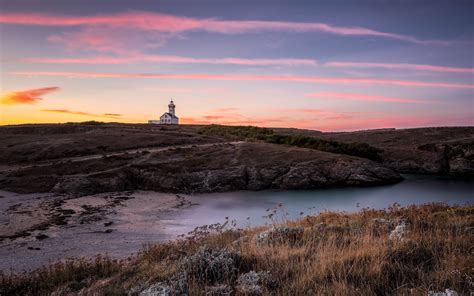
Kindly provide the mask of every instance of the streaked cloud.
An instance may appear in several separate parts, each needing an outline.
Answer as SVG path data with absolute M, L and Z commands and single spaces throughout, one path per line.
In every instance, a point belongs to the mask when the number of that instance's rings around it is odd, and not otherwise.
M 255 59 L 233 58 L 198 58 L 178 56 L 158 55 L 134 55 L 136 56 L 120 57 L 110 57 L 104 56 L 81 58 L 25 58 L 20 61 L 35 63 L 58 64 L 126 64 L 140 62 L 171 63 L 196 64 L 211 64 L 234 65 L 263 66 L 296 66 L 300 65 L 315 66 L 317 65 L 316 61 L 311 59 L 294 59 L 290 58 L 274 59 Z
M 97 27 L 85 27 L 78 30 L 65 32 L 57 33 L 48 37 L 49 42 L 61 44 L 70 50 L 76 50 L 95 51 L 104 53 L 125 54 L 136 54 L 140 52 L 138 45 L 142 45 L 148 48 L 161 47 L 171 38 L 180 37 L 176 34 L 157 31 L 137 31 L 137 29 L 131 28 Z
M 450 67 L 430 65 L 420 64 L 393 63 L 375 63 L 353 62 L 343 62 L 336 61 L 332 62 L 325 63 L 325 66 L 331 67 L 350 68 L 373 68 L 396 69 L 410 70 L 423 71 L 438 72 L 451 73 L 474 73 L 474 68 Z
M 179 120 L 184 124 L 211 124 L 234 125 L 250 125 L 271 127 L 284 126 L 284 124 L 288 124 L 290 121 L 287 119 L 279 117 L 263 117 L 257 116 L 250 118 L 235 118 L 231 117 L 211 118 L 207 118 L 211 116 L 202 116 L 198 117 L 184 117 Z M 295 122 L 291 122 L 293 127 Z
M 57 113 L 86 116 L 92 117 L 107 118 L 122 119 L 122 114 L 111 113 L 97 114 L 79 111 L 64 109 L 43 109 L 39 110 L 42 112 Z
M 380 31 L 368 28 L 354 26 L 350 27 L 337 26 L 325 23 L 248 20 L 224 20 L 213 18 L 193 18 L 159 13 L 143 12 L 127 12 L 129 13 L 108 14 L 88 16 L 72 16 L 37 13 L 0 13 L 0 23 L 9 24 L 44 26 L 59 26 L 103 28 L 130 28 L 149 32 L 153 31 L 177 34 L 187 32 L 202 31 L 225 34 L 236 34 L 279 31 L 277 32 L 322 32 L 342 36 L 367 36 L 376 37 L 426 45 L 446 45 L 454 43 L 454 41 L 436 40 L 425 40 L 409 35 Z M 95 34 L 89 30 L 88 34 Z
M 214 110 L 214 111 L 219 113 L 226 112 L 224 113 L 231 112 L 235 112 L 239 110 L 238 108 L 228 107 L 226 108 L 219 108 Z
M 316 93 L 310 93 L 305 95 L 309 97 L 325 98 L 329 98 L 341 100 L 358 101 L 380 102 L 401 103 L 411 103 L 424 104 L 439 103 L 432 101 L 428 101 L 409 99 L 390 97 L 373 95 L 369 95 L 354 93 L 325 92 L 320 92 Z
M 391 128 L 427 127 L 432 126 L 460 126 L 458 125 L 471 126 L 474 124 L 474 119 L 471 117 L 465 117 L 448 115 L 444 116 L 422 115 L 399 115 L 395 116 L 391 115 L 381 115 L 372 117 L 364 116 L 357 117 L 347 120 L 337 120 L 320 122 L 316 128 L 325 131 L 350 131 L 366 129 Z
M 16 91 L 7 93 L 1 96 L 0 102 L 4 105 L 27 104 L 34 104 L 42 100 L 41 96 L 61 89 L 58 87 L 47 87 L 43 88 L 33 89 L 21 91 Z
M 231 81 L 278 81 L 299 82 L 327 84 L 347 84 L 370 85 L 391 85 L 409 87 L 436 87 L 445 88 L 468 89 L 473 89 L 474 85 L 470 84 L 420 81 L 387 79 L 367 78 L 333 77 L 309 76 L 289 76 L 267 75 L 243 75 L 221 74 L 166 74 L 134 73 L 119 73 L 79 72 L 58 72 L 36 71 L 21 71 L 10 73 L 14 75 L 25 76 L 42 76 L 80 78 L 137 78 L 170 79 L 216 80 Z

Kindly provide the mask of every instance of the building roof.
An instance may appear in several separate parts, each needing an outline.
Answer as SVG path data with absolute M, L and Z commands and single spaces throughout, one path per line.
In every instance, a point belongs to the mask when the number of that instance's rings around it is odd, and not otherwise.
M 172 118 L 177 118 L 178 120 L 178 117 L 177 116 L 172 114 L 168 112 L 167 112 L 163 113 L 163 114 L 160 118 L 166 115 L 170 116 Z

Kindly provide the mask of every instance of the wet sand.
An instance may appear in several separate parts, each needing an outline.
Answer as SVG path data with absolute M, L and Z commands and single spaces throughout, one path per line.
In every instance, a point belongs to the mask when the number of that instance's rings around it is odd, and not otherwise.
M 113 258 L 125 258 L 138 251 L 146 244 L 176 238 L 164 229 L 169 225 L 175 223 L 174 217 L 177 212 L 192 205 L 185 195 L 167 194 L 141 191 L 109 193 L 73 198 L 48 194 L 30 194 L 24 195 L 0 191 L 0 270 L 4 272 L 27 270 L 70 257 L 90 257 L 100 254 L 106 254 Z

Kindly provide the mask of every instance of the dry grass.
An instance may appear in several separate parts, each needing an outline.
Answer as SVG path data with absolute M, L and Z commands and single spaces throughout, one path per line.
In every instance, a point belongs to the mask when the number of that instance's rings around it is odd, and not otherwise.
M 394 206 L 386 210 L 375 210 L 365 209 L 353 214 L 326 212 L 316 216 L 309 216 L 297 221 L 288 221 L 284 224 L 289 227 L 304 227 L 303 236 L 296 242 L 278 242 L 265 245 L 257 245 L 253 237 L 265 229 L 261 228 L 247 229 L 227 229 L 212 227 L 208 233 L 202 230 L 189 238 L 145 248 L 139 255 L 129 261 L 117 262 L 102 258 L 89 262 L 79 261 L 53 266 L 23 275 L 4 275 L 0 280 L 0 295 L 48 294 L 54 291 L 75 294 L 80 292 L 84 295 L 123 295 L 135 287 L 147 287 L 157 282 L 166 282 L 181 272 L 185 259 L 202 251 L 202 245 L 208 250 L 228 250 L 237 274 L 224 280 L 206 279 L 201 275 L 188 273 L 187 286 L 190 295 L 204 295 L 209 285 L 225 284 L 232 287 L 235 295 L 244 295 L 236 289 L 237 276 L 250 271 L 269 271 L 272 281 L 262 286 L 265 295 L 427 295 L 429 291 L 443 291 L 448 288 L 465 296 L 474 290 L 473 276 L 474 260 L 472 256 L 474 216 L 474 206 L 454 207 L 438 204 L 401 208 Z M 401 241 L 393 241 L 388 238 L 390 232 L 401 220 L 408 223 L 408 231 Z

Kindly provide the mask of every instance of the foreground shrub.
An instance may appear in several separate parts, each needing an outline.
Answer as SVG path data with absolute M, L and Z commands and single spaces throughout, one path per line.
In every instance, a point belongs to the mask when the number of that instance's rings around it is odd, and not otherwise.
M 128 262 L 119 263 L 103 258 L 90 261 L 81 260 L 49 266 L 30 273 L 0 276 L 0 295 L 50 295 L 59 291 L 63 294 L 76 295 L 153 295 L 152 293 L 175 295 L 401 295 L 428 295 L 437 292 L 454 291 L 459 295 L 468 295 L 474 291 L 472 244 L 472 228 L 474 224 L 474 206 L 449 206 L 442 204 L 401 207 L 395 205 L 385 210 L 364 209 L 356 213 L 325 212 L 295 221 L 288 221 L 276 227 L 249 228 L 242 230 L 212 232 L 194 237 L 149 247 Z M 283 234 L 296 234 L 287 236 L 276 236 L 276 243 L 257 244 L 258 234 L 272 232 Z M 390 239 L 390 234 L 400 225 L 396 233 L 403 233 L 400 239 Z
M 301 227 L 292 227 L 278 226 L 280 227 L 275 227 L 271 229 L 260 233 L 256 235 L 255 240 L 257 245 L 261 246 L 265 245 L 284 244 L 288 244 L 292 245 L 296 244 L 300 242 L 303 235 L 304 229 Z
M 272 279 L 269 271 L 261 272 L 250 271 L 250 272 L 240 275 L 237 281 L 237 290 L 246 295 L 260 295 L 264 293 L 268 289 L 266 288 L 271 286 Z
M 179 269 L 186 274 L 201 283 L 213 284 L 216 283 L 229 283 L 237 276 L 238 266 L 241 260 L 240 254 L 224 249 L 213 249 L 203 246 L 194 254 L 185 258 L 182 262 Z

